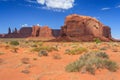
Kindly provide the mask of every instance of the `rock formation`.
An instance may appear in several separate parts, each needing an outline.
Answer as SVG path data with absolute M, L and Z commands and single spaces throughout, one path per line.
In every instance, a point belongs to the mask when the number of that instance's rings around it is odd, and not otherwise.
M 62 25 L 61 32 L 61 37 L 69 37 L 69 39 L 77 41 L 92 41 L 95 39 L 93 38 L 98 38 L 104 41 L 110 41 L 111 39 L 111 34 L 110 30 L 111 31 L 109 27 L 104 25 L 100 22 L 94 18 L 87 16 L 82 16 L 75 14 L 71 15 L 70 15 L 66 17 L 65 22 L 63 27 Z
M 31 36 L 32 32 L 32 28 L 30 27 L 23 27 L 19 30 L 19 35 L 20 33 L 21 37 L 26 38 Z
M 8 30 L 8 34 L 11 34 L 11 28 L 9 26 Z
M 39 36 L 42 37 L 53 37 L 52 31 L 53 30 L 48 27 L 48 26 L 44 26 L 40 28 Z
M 32 29 L 32 37 L 38 37 L 45 38 L 54 37 L 58 37 L 60 32 L 60 30 L 53 30 L 47 26 L 39 27 L 41 26 L 33 26 Z
M 62 26 L 60 30 L 52 29 L 47 26 L 43 26 L 43 27 L 36 25 L 32 27 L 23 27 L 19 30 L 15 29 L 12 33 L 10 27 L 8 30 L 8 34 L 2 35 L 1 33 L 0 37 L 5 38 L 24 38 L 31 37 L 35 38 L 33 37 L 44 38 L 56 38 L 56 41 L 62 41 L 60 40 L 71 41 L 92 41 L 96 38 L 98 38 L 103 41 L 118 41 L 114 39 L 113 39 L 111 35 L 111 31 L 110 27 L 106 26 L 96 19 L 88 16 L 83 16 L 75 14 L 71 14 L 73 15 L 70 15 L 66 17 L 64 25 Z
M 1 38 L 25 38 L 30 37 L 32 32 L 32 28 L 30 27 L 23 27 L 18 31 L 16 27 L 12 33 L 10 27 L 8 30 L 8 34 L 3 35 Z
M 32 37 L 38 37 L 39 35 L 40 30 L 40 26 L 33 26 L 32 29 Z

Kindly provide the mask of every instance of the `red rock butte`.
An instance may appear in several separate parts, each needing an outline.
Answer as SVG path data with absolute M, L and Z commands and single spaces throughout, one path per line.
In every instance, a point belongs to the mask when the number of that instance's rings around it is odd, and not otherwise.
M 70 41 L 92 41 L 96 38 L 98 38 L 103 41 L 116 41 L 116 40 L 112 38 L 111 33 L 111 28 L 103 24 L 99 21 L 96 19 L 89 16 L 85 16 L 74 14 L 67 16 L 65 20 L 64 25 L 60 28 L 62 29 L 52 29 L 47 26 L 43 26 L 43 27 L 35 25 L 32 27 L 23 27 L 19 30 L 15 29 L 12 33 L 10 27 L 8 30 L 8 34 L 3 34 L 5 35 L 1 34 L 0 37 L 3 38 L 21 38 L 36 37 L 40 38 L 38 37 L 46 38 L 50 37 L 57 38 L 54 40 L 59 41 L 63 40 Z

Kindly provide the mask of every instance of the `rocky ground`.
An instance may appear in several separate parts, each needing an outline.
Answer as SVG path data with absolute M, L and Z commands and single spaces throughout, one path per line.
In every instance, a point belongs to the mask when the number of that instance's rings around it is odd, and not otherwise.
M 109 55 L 110 59 L 110 60 L 115 61 L 120 67 L 120 43 L 112 42 L 104 42 L 96 44 L 95 42 L 46 42 L 22 40 L 18 40 L 16 41 L 20 43 L 17 45 L 11 44 L 11 41 L 13 40 L 0 40 L 0 80 L 120 80 L 120 75 L 119 77 L 120 71 L 118 68 L 116 72 L 112 72 L 106 69 L 96 70 L 94 75 L 87 72 L 84 73 L 80 72 L 67 72 L 65 69 L 65 68 L 68 64 L 77 60 L 82 55 L 88 53 L 86 52 L 94 51 L 101 51 L 105 52 Z M 80 48 L 79 47 L 85 48 L 88 51 L 84 51 L 79 54 L 73 55 L 64 54 L 68 51 L 76 48 Z M 40 53 L 38 48 L 41 47 L 43 47 L 39 50 L 47 51 L 45 52 L 49 54 L 45 56 L 44 55 L 42 56 L 38 53 Z

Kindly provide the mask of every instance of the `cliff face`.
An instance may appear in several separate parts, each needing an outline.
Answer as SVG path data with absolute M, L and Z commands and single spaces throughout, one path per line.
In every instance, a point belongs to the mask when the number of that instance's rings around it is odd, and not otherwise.
M 109 27 L 104 25 L 100 22 L 94 18 L 87 16 L 82 16 L 74 14 L 72 15 L 70 15 L 66 17 L 65 22 L 63 27 L 62 25 L 61 32 L 61 37 L 64 37 L 65 36 L 70 38 L 74 40 L 88 41 L 92 41 L 94 38 L 98 38 L 105 41 L 109 41 L 111 38 L 111 34 L 110 29 Z
M 40 26 L 33 26 L 32 29 L 32 37 L 38 37 L 39 35 L 40 30 Z
M 39 27 L 41 26 L 33 26 L 32 29 L 32 37 L 40 37 L 44 38 L 53 37 L 58 37 L 59 35 L 60 30 L 54 30 L 50 28 L 47 26 Z
M 19 30 L 19 34 L 22 35 L 20 36 L 25 38 L 31 36 L 32 30 L 32 28 L 30 27 L 23 27 Z

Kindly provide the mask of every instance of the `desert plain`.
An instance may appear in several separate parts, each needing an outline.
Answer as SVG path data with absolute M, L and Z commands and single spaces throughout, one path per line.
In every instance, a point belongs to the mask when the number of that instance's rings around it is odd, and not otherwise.
M 119 80 L 120 78 L 119 73 L 120 75 L 120 68 L 119 70 L 120 62 L 120 43 L 118 42 L 99 42 L 101 41 L 95 42 L 63 42 L 65 41 L 57 42 L 46 42 L 37 40 L 19 39 L 14 39 L 16 38 L 10 39 L 11 38 L 7 39 L 2 38 L 4 39 L 0 39 L 0 80 Z M 83 67 L 83 69 L 79 70 L 77 69 L 77 71 L 73 69 L 75 69 L 79 67 L 72 66 L 75 68 L 70 67 L 66 67 L 71 63 L 76 62 L 74 61 L 80 60 L 79 58 L 86 54 L 90 53 L 95 52 L 93 53 L 102 52 L 106 54 L 106 55 L 103 55 L 103 59 L 107 54 L 107 57 L 109 57 L 109 60 L 115 63 L 115 65 L 108 64 L 108 67 L 96 68 L 95 67 L 94 72 L 92 69 L 94 68 L 89 68 L 89 66 L 87 66 L 89 69 Z M 73 68 L 71 69 L 66 69 L 68 68 Z M 89 63 L 92 63 L 90 60 Z M 114 66 L 116 65 L 117 67 Z

